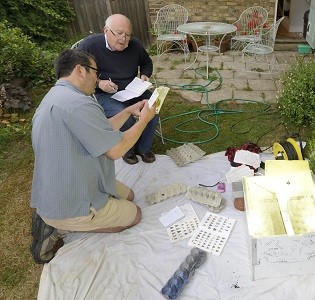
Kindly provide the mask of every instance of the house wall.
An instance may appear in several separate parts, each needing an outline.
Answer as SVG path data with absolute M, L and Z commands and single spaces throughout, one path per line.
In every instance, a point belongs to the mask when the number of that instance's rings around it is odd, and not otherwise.
M 292 0 L 290 3 L 289 25 L 288 31 L 291 32 L 303 32 L 304 18 L 304 14 L 306 11 L 310 9 L 310 4 L 305 1 L 297 0 Z
M 188 10 L 189 14 L 189 18 L 188 22 L 203 21 L 220 21 L 230 23 L 232 23 L 237 20 L 242 11 L 251 6 L 255 6 L 256 5 L 264 7 L 268 10 L 269 18 L 269 22 L 272 23 L 274 18 L 275 10 L 275 0 L 171 0 L 148 0 L 149 6 L 149 13 L 151 20 L 151 24 L 154 24 L 158 10 L 162 7 L 169 4 L 178 4 L 184 6 Z

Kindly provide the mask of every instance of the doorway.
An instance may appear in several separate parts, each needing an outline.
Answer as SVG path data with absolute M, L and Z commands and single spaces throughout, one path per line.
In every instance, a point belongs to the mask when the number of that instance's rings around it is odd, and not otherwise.
M 278 20 L 283 16 L 286 18 L 282 22 L 279 27 L 278 34 L 280 36 L 286 37 L 290 39 L 303 39 L 304 23 L 304 18 L 306 11 L 310 9 L 310 0 L 276 0 L 276 9 L 277 7 L 276 15 Z

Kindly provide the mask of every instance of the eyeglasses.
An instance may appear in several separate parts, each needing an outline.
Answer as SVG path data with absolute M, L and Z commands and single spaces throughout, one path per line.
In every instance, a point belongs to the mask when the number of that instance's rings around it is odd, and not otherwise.
M 98 72 L 98 69 L 88 65 L 82 65 L 83 67 L 87 67 L 97 72 Z
M 111 32 L 113 35 L 114 36 L 120 38 L 124 38 L 129 39 L 131 38 L 131 34 L 129 34 L 122 32 L 114 32 L 111 28 L 107 27 Z

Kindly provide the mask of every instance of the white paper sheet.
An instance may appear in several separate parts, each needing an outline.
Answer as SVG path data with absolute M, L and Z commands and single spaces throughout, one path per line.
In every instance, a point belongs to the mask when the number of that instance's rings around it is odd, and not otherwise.
M 139 77 L 135 77 L 133 81 L 127 85 L 125 89 L 114 94 L 111 98 L 115 99 L 121 102 L 123 102 L 142 95 L 145 91 L 151 87 L 152 87 L 152 83 L 148 81 L 142 81 Z

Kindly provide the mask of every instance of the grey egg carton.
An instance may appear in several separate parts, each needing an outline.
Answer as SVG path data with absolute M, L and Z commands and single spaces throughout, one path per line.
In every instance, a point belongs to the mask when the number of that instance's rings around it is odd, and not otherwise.
M 225 200 L 220 193 L 212 191 L 204 187 L 195 186 L 190 188 L 180 183 L 176 183 L 176 184 L 165 187 L 164 189 L 150 194 L 146 196 L 146 201 L 148 205 L 153 205 L 157 203 L 161 202 L 167 199 L 181 194 L 185 194 L 185 197 L 193 201 L 206 206 L 209 210 L 215 213 L 219 212 L 224 208 L 226 204 L 226 200 Z
M 194 187 L 188 188 L 186 193 L 185 196 L 189 199 L 206 206 L 213 212 L 218 212 L 225 207 L 226 203 L 226 200 L 222 198 L 222 196 L 220 193 L 213 191 L 210 190 L 205 187 L 196 186 Z
M 164 191 L 158 191 L 150 194 L 146 196 L 146 202 L 149 204 L 147 205 L 152 205 L 158 203 L 167 199 L 178 195 L 183 194 L 187 192 L 187 186 L 184 185 L 179 183 L 176 183 L 176 184 L 169 186 L 165 187 L 163 190 Z
M 166 154 L 171 157 L 171 159 L 175 162 L 177 166 L 183 166 L 187 164 L 195 161 L 199 159 L 203 156 L 204 156 L 206 152 L 205 152 L 197 146 L 192 143 L 188 143 L 180 146 L 176 148 L 170 148 L 172 149 L 166 151 Z

